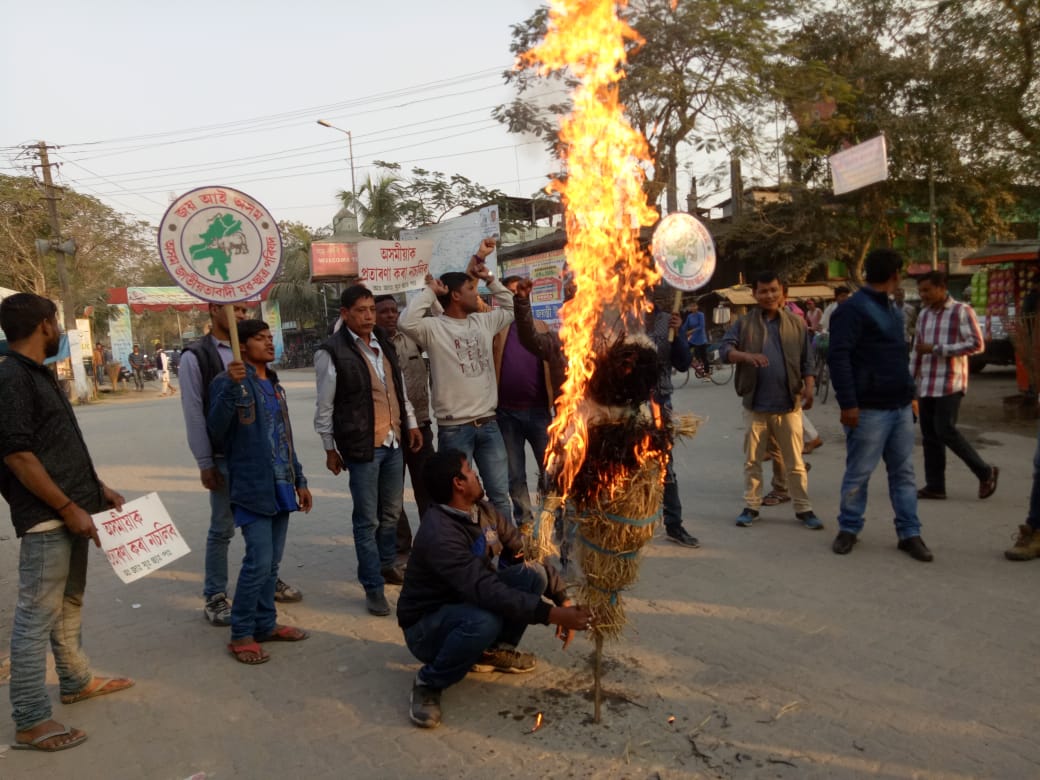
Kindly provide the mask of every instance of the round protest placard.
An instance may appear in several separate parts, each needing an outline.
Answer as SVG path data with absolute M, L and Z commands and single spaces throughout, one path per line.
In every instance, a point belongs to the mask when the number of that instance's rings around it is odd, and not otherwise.
M 716 253 L 713 240 L 708 230 L 697 218 L 685 213 L 672 213 L 663 218 L 654 230 L 651 252 L 664 281 L 679 290 L 693 291 L 707 284 L 714 272 L 716 265 Z
M 245 193 L 228 187 L 210 186 L 189 191 L 171 204 L 160 223 L 158 238 L 160 258 L 173 280 L 184 289 L 202 300 L 228 304 L 255 298 L 275 280 L 282 260 L 282 242 L 277 223 L 266 208 Z

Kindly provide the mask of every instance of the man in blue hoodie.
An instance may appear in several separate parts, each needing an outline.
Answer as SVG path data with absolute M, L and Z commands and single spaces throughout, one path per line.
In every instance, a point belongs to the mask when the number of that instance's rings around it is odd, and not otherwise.
M 830 324 L 828 364 L 846 435 L 847 457 L 840 498 L 839 532 L 831 547 L 837 555 L 850 553 L 864 524 L 869 477 L 881 459 L 885 460 L 899 548 L 918 561 L 930 562 L 934 557 L 920 536 L 920 522 L 917 515 L 917 494 L 912 458 L 914 442 L 914 380 L 910 373 L 903 313 L 889 298 L 899 284 L 903 261 L 899 253 L 890 249 L 871 250 L 864 263 L 866 285 L 834 311 Z

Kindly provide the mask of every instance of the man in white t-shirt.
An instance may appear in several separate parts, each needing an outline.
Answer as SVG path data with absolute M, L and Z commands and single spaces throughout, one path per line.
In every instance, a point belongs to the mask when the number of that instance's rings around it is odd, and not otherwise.
M 494 335 L 513 321 L 513 294 L 495 278 L 483 261 L 495 250 L 494 238 L 486 238 L 481 244 L 464 273 L 450 272 L 431 282 L 401 314 L 397 327 L 427 352 L 430 360 L 433 410 L 438 428 L 438 451 L 449 449 L 459 450 L 477 465 L 489 499 L 506 518 L 512 515 L 508 486 L 508 458 L 496 417 L 498 395 L 492 345 Z M 477 281 L 484 281 L 496 300 L 497 308 L 481 312 Z M 444 312 L 438 316 L 427 316 L 437 300 Z

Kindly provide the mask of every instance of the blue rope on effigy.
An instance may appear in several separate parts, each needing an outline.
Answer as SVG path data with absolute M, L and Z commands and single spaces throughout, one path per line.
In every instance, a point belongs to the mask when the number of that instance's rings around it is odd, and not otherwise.
M 615 606 L 618 602 L 618 591 L 601 588 L 586 581 L 586 586 L 603 593 L 609 594 L 609 603 Z
M 645 518 L 634 519 L 608 513 L 604 513 L 605 517 L 610 520 L 616 522 L 638 527 L 648 526 L 652 524 L 662 517 L 663 512 L 663 508 L 658 510 L 655 514 Z
M 576 537 L 586 546 L 593 550 L 602 554 L 622 559 L 634 559 L 638 554 L 638 550 L 626 552 L 615 551 L 603 548 L 588 540 L 583 534 L 579 532 Z

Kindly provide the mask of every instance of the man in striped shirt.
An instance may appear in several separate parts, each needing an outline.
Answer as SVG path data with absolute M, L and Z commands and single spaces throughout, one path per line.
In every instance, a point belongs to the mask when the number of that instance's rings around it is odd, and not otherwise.
M 933 270 L 917 281 L 922 304 L 916 327 L 911 369 L 916 382 L 924 449 L 925 486 L 917 492 L 920 499 L 945 499 L 945 472 L 947 447 L 967 465 L 979 480 L 978 498 L 986 499 L 996 491 L 999 469 L 995 466 L 985 463 L 956 427 L 959 408 L 968 384 L 968 356 L 983 351 L 984 342 L 974 311 L 969 305 L 955 301 L 948 295 L 946 274 Z

